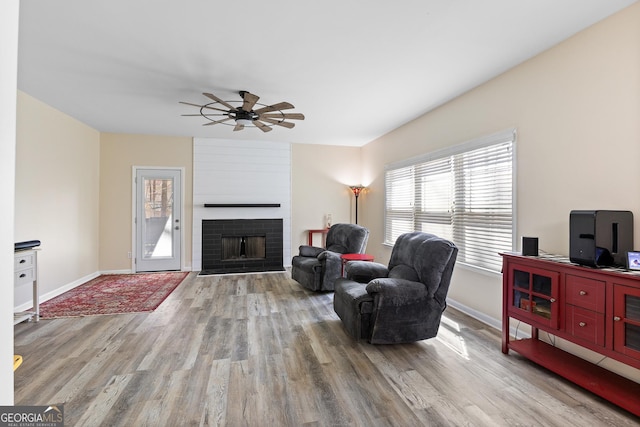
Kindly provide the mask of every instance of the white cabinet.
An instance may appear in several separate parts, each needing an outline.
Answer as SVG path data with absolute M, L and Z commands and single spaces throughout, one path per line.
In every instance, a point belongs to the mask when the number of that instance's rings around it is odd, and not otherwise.
M 14 325 L 23 321 L 32 319 L 37 322 L 39 319 L 39 302 L 38 279 L 37 256 L 38 250 L 34 249 L 16 251 L 14 257 L 14 287 L 20 286 L 31 283 L 33 291 L 33 305 L 31 310 L 14 314 Z

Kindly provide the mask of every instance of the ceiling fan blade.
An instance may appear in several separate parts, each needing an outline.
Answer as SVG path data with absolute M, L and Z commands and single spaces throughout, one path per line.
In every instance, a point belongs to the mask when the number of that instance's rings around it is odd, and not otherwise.
M 252 110 L 256 103 L 260 98 L 256 95 L 250 93 L 246 91 L 241 91 L 239 92 L 243 100 L 243 104 L 242 109 L 248 112 Z
M 197 107 L 202 108 L 210 109 L 227 113 L 229 111 L 213 107 L 207 105 L 203 105 L 185 102 L 179 101 L 179 103 L 183 104 Z
M 303 114 L 301 113 L 265 113 L 260 115 L 260 119 L 266 118 L 279 119 L 287 119 L 304 120 L 305 118 Z
M 192 116 L 203 117 L 222 116 L 228 116 L 228 114 L 218 113 L 203 113 L 201 114 L 183 114 L 180 116 Z
M 231 110 L 234 111 L 238 110 L 236 109 L 238 108 L 234 107 L 225 101 L 210 93 L 204 93 L 202 94 L 213 100 L 225 106 Z
M 179 103 L 192 106 L 199 107 L 203 107 L 202 105 L 198 104 L 191 103 L 187 102 L 179 101 Z
M 236 125 L 233 130 L 234 131 L 239 131 L 244 129 L 244 125 L 240 124 L 236 124 Z
M 257 120 L 254 120 L 253 123 L 254 125 L 264 132 L 268 132 L 272 130 L 272 128 Z
M 276 111 L 290 109 L 296 108 L 293 105 L 287 102 L 281 102 L 276 104 L 275 104 L 258 109 L 254 111 L 255 113 L 260 114 L 273 111 Z
M 261 120 L 268 123 L 285 127 L 290 129 L 294 127 L 296 125 L 293 123 L 275 120 L 267 117 L 261 116 L 260 119 Z
M 203 126 L 208 126 L 216 124 L 223 123 L 232 119 L 229 117 L 222 120 L 216 121 L 212 121 L 208 123 L 203 124 Z

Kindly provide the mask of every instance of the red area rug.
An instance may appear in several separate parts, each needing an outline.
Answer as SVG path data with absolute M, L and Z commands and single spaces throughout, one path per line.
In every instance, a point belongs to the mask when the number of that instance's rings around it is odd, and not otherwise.
M 162 272 L 160 273 L 150 273 L 102 275 L 54 298 L 45 302 L 40 305 L 40 318 L 50 318 L 73 317 L 143 312 L 150 312 L 157 308 L 187 276 L 189 272 Z

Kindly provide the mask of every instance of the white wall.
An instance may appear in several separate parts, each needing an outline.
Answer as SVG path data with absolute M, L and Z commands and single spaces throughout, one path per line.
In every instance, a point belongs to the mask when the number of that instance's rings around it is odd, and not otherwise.
M 202 260 L 202 219 L 264 219 L 283 218 L 283 262 L 286 267 L 291 263 L 291 148 L 289 143 L 258 141 L 229 141 L 216 139 L 194 138 L 193 159 L 193 235 L 192 262 L 193 270 L 200 271 Z M 205 208 L 204 203 L 280 203 L 280 208 Z
M 13 375 L 12 363 L 5 363 L 13 358 L 13 253 L 14 233 L 13 229 L 14 215 L 15 146 L 16 142 L 16 99 L 17 77 L 19 0 L 7 0 L 0 3 L 0 183 L 0 198 L 3 202 L 3 209 L 0 209 L 0 281 L 3 285 L 2 296 L 0 300 L 0 358 L 4 363 L 0 363 L 0 405 L 9 406 L 14 404 Z

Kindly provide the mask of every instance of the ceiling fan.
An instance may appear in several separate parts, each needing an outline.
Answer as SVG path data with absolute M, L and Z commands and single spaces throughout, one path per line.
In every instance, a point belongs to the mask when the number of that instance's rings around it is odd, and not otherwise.
M 203 105 L 180 101 L 180 103 L 200 108 L 199 114 L 183 114 L 183 116 L 201 116 L 210 121 L 203 126 L 218 124 L 234 126 L 234 131 L 239 131 L 248 126 L 256 127 L 265 132 L 270 132 L 275 125 L 291 129 L 296 125 L 285 120 L 304 120 L 304 115 L 300 113 L 286 113 L 282 111 L 295 108 L 292 104 L 285 102 L 269 105 L 258 103 L 259 97 L 247 91 L 238 91 L 242 101 L 225 101 L 210 93 L 202 93 L 213 101 Z M 260 107 L 254 110 L 256 106 Z

